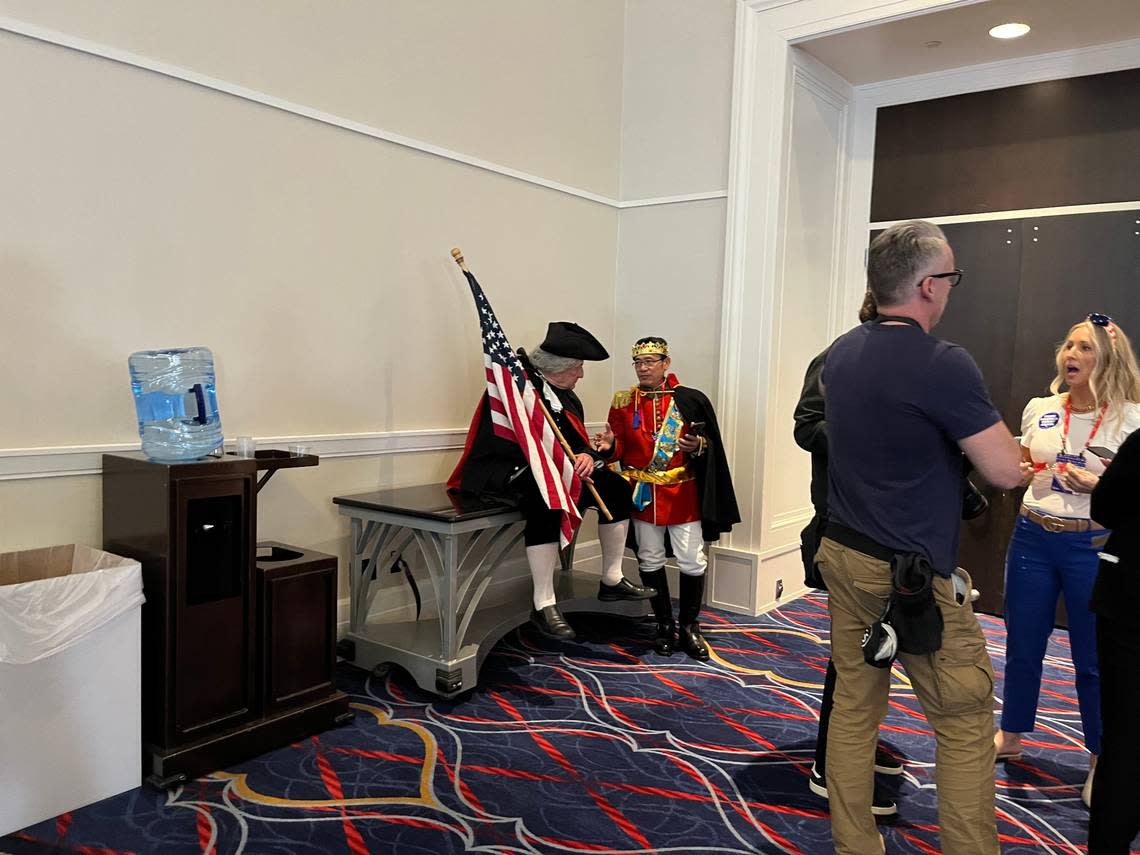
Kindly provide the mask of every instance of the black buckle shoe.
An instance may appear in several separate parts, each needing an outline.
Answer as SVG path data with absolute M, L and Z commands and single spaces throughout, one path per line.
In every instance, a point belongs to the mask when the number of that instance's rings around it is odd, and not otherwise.
M 676 645 L 676 625 L 671 620 L 669 623 L 657 623 L 654 639 L 654 649 L 657 654 L 664 656 L 670 656 L 675 651 Z
M 566 621 L 558 609 L 556 605 L 551 605 L 538 610 L 531 610 L 530 621 L 542 635 L 556 640 L 565 641 L 573 640 L 576 636 L 574 631 Z
M 655 588 L 639 586 L 632 583 L 624 576 L 617 584 L 609 585 L 600 581 L 597 598 L 601 601 L 644 600 L 653 598 L 658 593 Z
M 700 632 L 699 622 L 689 624 L 681 624 L 679 632 L 679 641 L 682 648 L 693 659 L 703 662 L 709 659 L 709 649 Z

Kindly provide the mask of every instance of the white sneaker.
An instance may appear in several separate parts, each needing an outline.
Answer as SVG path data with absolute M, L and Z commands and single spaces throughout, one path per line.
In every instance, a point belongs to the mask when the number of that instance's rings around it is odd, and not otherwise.
M 875 816 L 892 816 L 898 814 L 898 808 L 895 801 L 879 793 L 876 787 L 870 812 Z M 819 775 L 814 762 L 809 777 L 809 789 L 818 796 L 827 800 L 829 796 L 825 779 Z

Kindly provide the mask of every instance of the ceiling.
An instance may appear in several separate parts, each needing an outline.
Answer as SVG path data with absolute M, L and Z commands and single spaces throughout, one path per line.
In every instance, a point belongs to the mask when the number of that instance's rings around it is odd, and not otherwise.
M 852 30 L 797 44 L 854 85 L 863 84 L 991 62 L 1140 38 L 1140 0 L 990 0 Z M 1033 30 L 1019 39 L 1004 41 L 989 37 L 988 30 L 995 25 L 1013 21 L 1029 24 Z

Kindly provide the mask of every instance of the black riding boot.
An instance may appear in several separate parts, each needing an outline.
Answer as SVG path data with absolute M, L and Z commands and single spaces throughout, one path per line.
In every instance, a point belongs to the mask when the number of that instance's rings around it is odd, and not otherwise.
M 679 639 L 680 646 L 693 658 L 701 662 L 709 660 L 709 649 L 701 634 L 698 620 L 702 604 L 705 584 L 705 574 L 697 576 L 681 573 L 680 578 L 680 588 Z
M 676 625 L 674 620 L 666 572 L 663 568 L 653 571 L 639 571 L 643 584 L 656 590 L 656 595 L 650 600 L 657 623 L 654 639 L 654 648 L 657 653 L 664 656 L 671 655 L 675 648 Z

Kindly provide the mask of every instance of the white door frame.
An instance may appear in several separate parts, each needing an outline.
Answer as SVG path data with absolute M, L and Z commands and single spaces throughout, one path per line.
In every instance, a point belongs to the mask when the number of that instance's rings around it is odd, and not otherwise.
M 778 533 L 764 506 L 766 462 L 771 462 L 771 432 L 792 426 L 771 424 L 771 364 L 775 356 L 775 307 L 780 288 L 784 238 L 781 229 L 786 201 L 782 182 L 786 170 L 789 96 L 794 74 L 791 51 L 795 43 L 831 33 L 973 3 L 981 0 L 737 0 L 736 33 L 718 396 L 718 409 L 743 521 L 710 555 L 711 590 L 742 590 L 740 580 L 758 577 L 762 558 L 782 560 L 786 577 L 797 546 L 785 525 Z M 832 336 L 847 326 L 844 319 L 855 314 L 864 290 L 863 251 L 869 220 L 875 113 L 880 106 L 1140 66 L 1140 40 L 1008 61 L 856 87 L 848 150 L 847 188 L 836 198 L 845 227 L 845 258 L 832 285 L 838 311 L 821 312 Z M 713 605 L 754 614 L 774 604 L 753 585 L 738 601 L 710 595 Z M 716 586 L 717 569 L 737 578 L 735 584 Z

